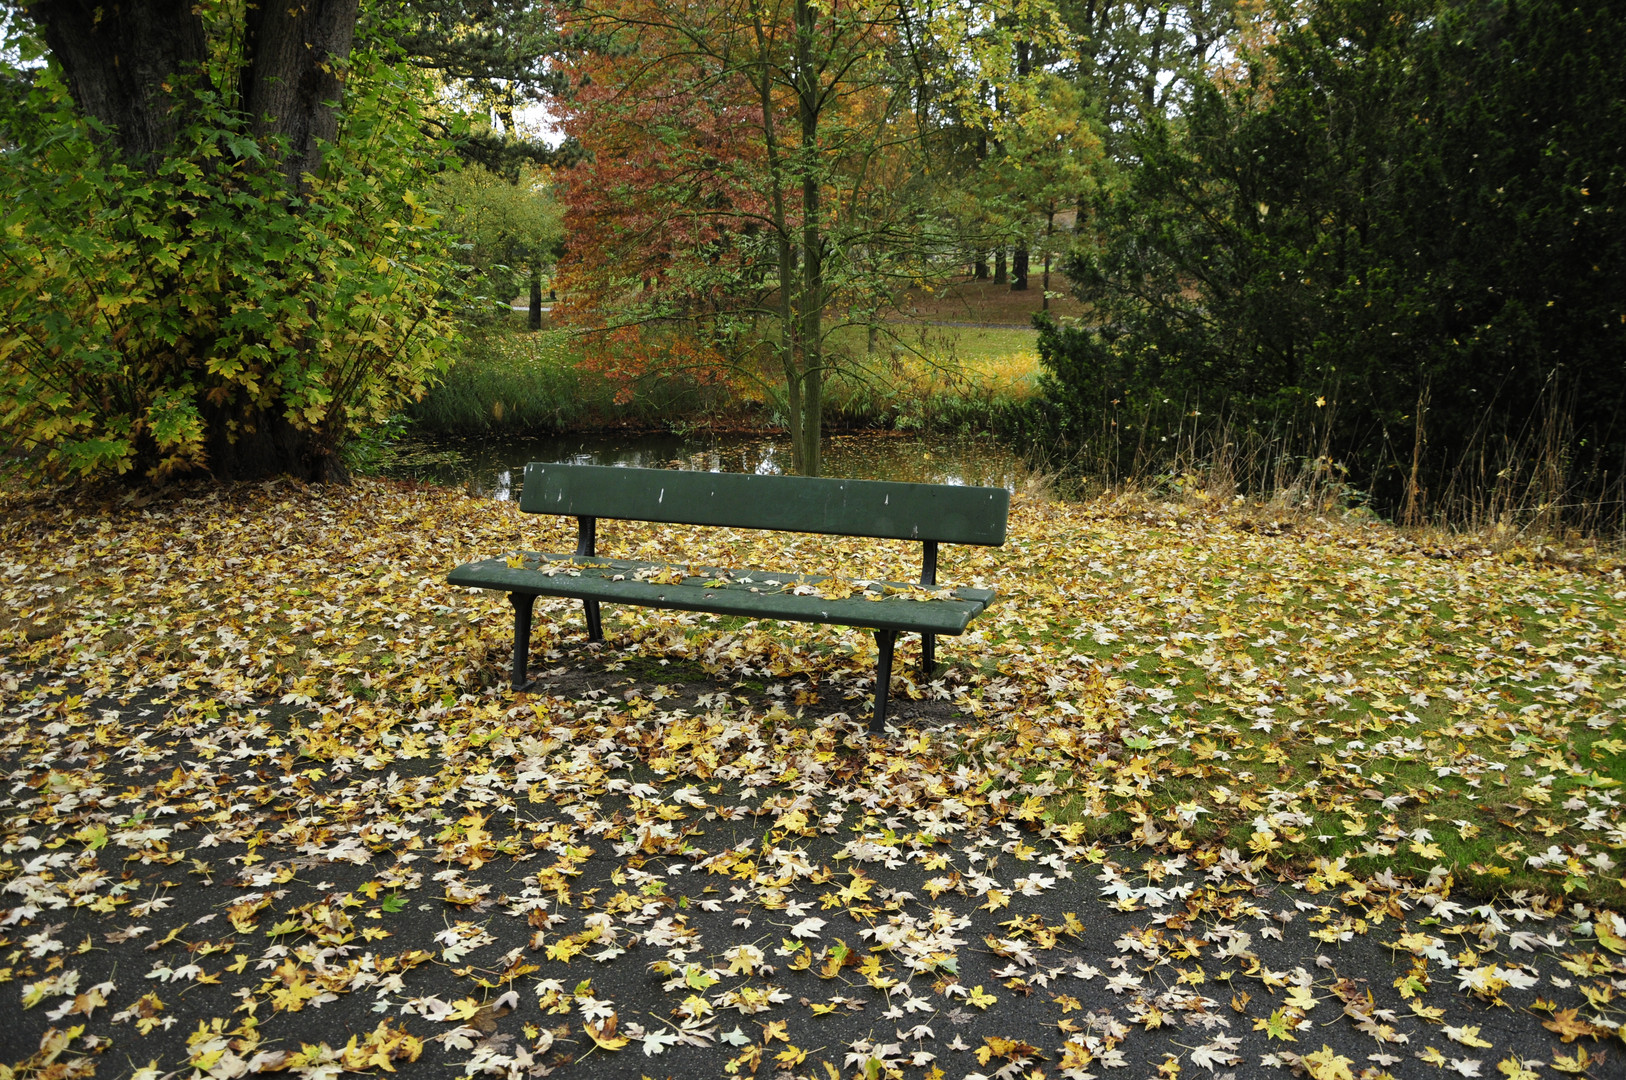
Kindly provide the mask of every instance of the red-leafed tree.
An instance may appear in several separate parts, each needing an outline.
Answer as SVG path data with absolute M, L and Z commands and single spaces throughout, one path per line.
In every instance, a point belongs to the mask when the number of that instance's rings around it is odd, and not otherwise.
M 759 272 L 752 289 L 753 238 L 760 235 L 766 207 L 755 181 L 760 165 L 760 142 L 752 137 L 759 116 L 740 79 L 721 75 L 707 58 L 684 54 L 667 27 L 647 27 L 638 34 L 638 52 L 628 55 L 614 50 L 615 28 L 583 17 L 572 26 L 577 38 L 598 36 L 602 48 L 577 52 L 571 70 L 574 91 L 565 118 L 566 132 L 582 144 L 587 157 L 563 177 L 570 248 L 559 273 L 565 296 L 559 313 L 574 324 L 597 327 L 588 352 L 593 363 L 627 389 L 652 370 L 684 373 L 703 382 L 722 376 L 728 362 L 723 345 L 738 336 L 738 320 L 763 307 L 778 284 Z M 630 3 L 619 10 L 620 18 L 638 21 L 640 13 Z
M 943 179 L 931 156 L 951 117 L 954 84 L 979 79 L 967 9 L 918 7 L 889 0 L 727 0 L 673 5 L 647 0 L 585 0 L 564 17 L 566 40 L 578 43 L 570 69 L 573 96 L 564 104 L 566 128 L 588 155 L 565 182 L 570 248 L 561 269 L 577 322 L 604 327 L 681 323 L 701 345 L 685 362 L 764 360 L 787 417 L 797 472 L 818 474 L 824 382 L 837 363 L 850 362 L 825 346 L 830 331 L 847 322 L 873 323 L 877 311 L 902 287 L 951 270 L 963 245 L 935 200 Z

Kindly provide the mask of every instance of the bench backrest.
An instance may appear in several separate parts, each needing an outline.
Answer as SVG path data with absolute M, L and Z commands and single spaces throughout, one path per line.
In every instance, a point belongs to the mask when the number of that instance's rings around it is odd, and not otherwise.
M 535 463 L 526 466 L 520 505 L 521 511 L 599 518 L 998 546 L 1005 542 L 1010 493 L 1001 487 L 975 487 L 786 476 Z

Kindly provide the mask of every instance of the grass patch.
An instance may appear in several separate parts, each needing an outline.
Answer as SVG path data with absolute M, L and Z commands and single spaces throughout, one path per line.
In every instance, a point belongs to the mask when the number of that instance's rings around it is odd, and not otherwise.
M 702 385 L 682 375 L 653 374 L 625 388 L 584 362 L 584 352 L 568 331 L 552 329 L 531 333 L 500 325 L 468 328 L 458 356 L 442 382 L 406 413 L 416 429 L 434 433 L 472 435 L 500 432 L 556 432 L 619 424 L 704 425 L 722 418 L 772 420 L 773 406 L 755 385 L 720 383 Z M 872 349 L 863 327 L 841 327 L 828 342 L 837 367 L 826 385 L 826 416 L 835 425 L 957 432 L 1001 429 L 1003 418 L 1035 398 L 1038 368 L 1035 331 L 1024 327 L 953 327 L 894 324 L 883 328 Z
M 1626 776 L 1618 666 L 1610 647 L 1626 592 L 1555 579 L 1548 590 L 1493 573 L 1473 591 L 1441 588 L 1458 575 L 1430 560 L 1375 558 L 1350 574 L 1306 567 L 1295 583 L 1285 581 L 1281 561 L 1265 561 L 1145 588 L 1140 616 L 1111 626 L 1082 619 L 1073 634 L 1094 633 L 1091 650 L 1118 673 L 1119 695 L 1156 722 L 1136 724 L 1124 734 L 1119 769 L 1145 779 L 1108 785 L 1086 772 L 1049 802 L 1057 823 L 1083 822 L 1090 837 L 1150 836 L 1172 846 L 1218 844 L 1301 867 L 1339 859 L 1354 873 L 1450 878 L 1474 898 L 1517 888 L 1620 905 L 1626 898 L 1619 853 L 1626 835 L 1607 826 Z M 1032 638 L 1055 650 L 1068 632 L 1054 626 Z M 1119 800 L 1142 806 L 1141 813 L 1102 812 Z M 1600 674 L 1617 672 L 1600 696 Z
M 832 335 L 831 348 L 841 362 L 827 385 L 826 415 L 851 425 L 943 432 L 1003 431 L 1036 396 L 1039 369 L 1035 331 L 1018 327 L 890 326 L 871 343 L 862 327 L 847 327 Z
M 476 433 L 503 430 L 559 431 L 614 412 L 613 389 L 585 374 L 578 366 L 581 358 L 565 331 L 549 330 L 527 333 L 495 328 L 469 328 L 459 354 L 442 383 L 408 409 L 410 418 L 418 428 L 439 433 Z

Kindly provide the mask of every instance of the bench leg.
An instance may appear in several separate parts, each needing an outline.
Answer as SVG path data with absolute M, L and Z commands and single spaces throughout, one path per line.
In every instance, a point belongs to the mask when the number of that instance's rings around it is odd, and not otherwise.
M 936 635 L 925 633 L 922 637 L 922 676 L 929 679 L 935 668 Z
M 525 689 L 528 685 L 527 668 L 535 596 L 531 594 L 509 593 L 509 599 L 514 608 L 514 649 L 512 663 L 512 688 L 517 691 Z
M 592 642 L 603 642 L 603 636 L 599 601 L 593 600 L 584 600 L 584 607 L 587 632 L 587 641 Z
M 884 731 L 894 651 L 897 635 L 896 630 L 876 630 L 875 634 L 879 651 L 879 658 L 875 688 L 875 705 L 869 731 L 873 734 L 880 734 Z

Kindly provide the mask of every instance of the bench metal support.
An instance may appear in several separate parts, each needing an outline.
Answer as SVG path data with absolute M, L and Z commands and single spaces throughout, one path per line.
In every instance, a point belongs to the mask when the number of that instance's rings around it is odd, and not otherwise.
M 591 557 L 596 555 L 596 518 L 591 516 L 580 516 L 578 520 L 578 545 L 575 555 Z M 599 602 L 595 600 L 584 600 L 584 611 L 587 634 L 587 640 L 591 643 L 603 641 L 602 623 Z
M 514 608 L 514 647 L 512 663 L 512 686 L 515 691 L 523 690 L 529 685 L 527 669 L 534 603 L 536 598 L 534 594 L 510 593 L 509 599 Z
M 932 587 L 936 586 L 938 554 L 938 541 L 923 541 L 923 566 L 921 580 L 921 585 Z M 930 634 L 922 634 L 922 678 L 929 678 L 935 669 L 935 657 L 936 635 Z
M 894 651 L 898 630 L 875 630 L 876 639 L 879 651 L 879 657 L 875 687 L 875 706 L 869 730 L 871 734 L 881 735 L 884 731 L 888 700 Z

